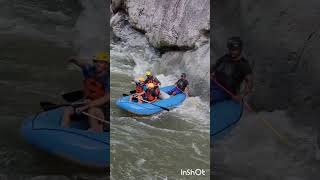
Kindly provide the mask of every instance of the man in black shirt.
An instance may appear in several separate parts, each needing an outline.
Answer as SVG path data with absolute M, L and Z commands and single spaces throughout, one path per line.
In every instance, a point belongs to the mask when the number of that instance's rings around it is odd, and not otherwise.
M 188 95 L 188 87 L 187 87 L 189 84 L 187 78 L 186 80 L 186 75 L 187 74 L 183 73 L 182 72 L 181 77 L 175 84 L 176 87 L 172 89 L 172 90 L 167 93 L 170 95 L 174 95 L 182 93 L 186 93 L 184 94 Z
M 242 40 L 238 37 L 231 37 L 228 41 L 227 45 L 229 53 L 217 60 L 216 64 L 212 67 L 211 78 L 211 101 L 212 103 L 230 98 L 231 96 L 228 94 L 232 92 L 234 100 L 240 101 L 243 97 L 247 95 L 251 92 L 253 83 L 252 72 L 251 68 L 247 60 L 241 55 L 242 47 Z M 244 93 L 240 93 L 240 87 L 243 82 L 245 82 L 245 88 L 243 92 Z M 230 92 L 229 93 L 226 92 L 226 90 Z

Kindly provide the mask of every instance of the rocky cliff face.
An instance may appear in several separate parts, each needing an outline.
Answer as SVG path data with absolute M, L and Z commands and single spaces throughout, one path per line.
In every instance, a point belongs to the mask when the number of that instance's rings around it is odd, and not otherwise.
M 319 84 L 320 74 L 319 76 L 320 62 L 318 59 L 320 56 L 320 25 L 319 21 L 320 11 L 320 1 L 314 0 L 303 1 L 277 0 L 266 1 L 250 0 L 233 1 L 214 1 L 212 10 L 216 18 L 215 25 L 215 31 L 213 35 L 214 42 L 217 48 L 213 48 L 213 54 L 219 56 L 223 54 L 226 40 L 228 36 L 235 35 L 240 35 L 243 39 L 245 43 L 244 54 L 250 61 L 254 68 L 255 78 L 255 90 L 252 99 L 256 106 L 270 109 L 281 108 L 287 108 L 288 106 L 300 107 L 298 109 L 315 110 L 320 108 L 320 99 L 317 95 L 320 89 Z
M 202 1 L 190 0 L 113 0 L 111 6 L 113 16 L 111 22 L 114 38 L 122 41 L 126 41 L 132 43 L 137 42 L 133 36 L 138 37 L 136 33 L 143 34 L 147 40 L 145 47 L 149 48 L 149 45 L 157 50 L 162 54 L 160 58 L 158 71 L 167 75 L 171 74 L 178 75 L 182 72 L 186 72 L 190 82 L 191 89 L 193 94 L 208 97 L 209 93 L 209 84 L 210 44 L 209 37 L 210 27 L 209 23 L 210 19 L 210 0 L 204 0 Z M 139 37 L 139 42 L 143 44 L 143 38 Z M 125 29 L 127 33 L 123 33 Z

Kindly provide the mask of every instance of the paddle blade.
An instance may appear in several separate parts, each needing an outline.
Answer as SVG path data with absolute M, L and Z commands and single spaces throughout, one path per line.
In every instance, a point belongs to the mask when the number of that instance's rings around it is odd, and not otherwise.
M 64 106 L 62 105 L 58 105 L 50 102 L 44 101 L 42 102 L 40 102 L 40 104 L 41 108 L 45 111 L 47 111 L 58 108 Z
M 159 107 L 167 111 L 170 111 L 170 109 L 163 107 Z
M 84 98 L 84 92 L 81 90 L 76 90 L 78 91 L 73 91 L 68 93 L 62 94 L 63 99 L 67 101 L 68 102 L 74 102 Z

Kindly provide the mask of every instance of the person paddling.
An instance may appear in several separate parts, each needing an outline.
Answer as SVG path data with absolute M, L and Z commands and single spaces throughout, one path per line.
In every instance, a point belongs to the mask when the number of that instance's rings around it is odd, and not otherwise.
M 152 103 L 158 100 L 159 94 L 161 92 L 157 91 L 156 86 L 152 83 L 148 83 L 147 85 L 148 89 L 145 92 L 144 100 L 148 101 L 148 102 Z
M 153 75 L 151 71 L 147 71 L 146 73 L 146 77 L 147 77 L 145 80 L 145 84 L 153 83 L 155 86 L 156 87 L 161 85 L 161 82 L 154 76 Z
M 84 92 L 85 100 L 83 105 L 75 109 L 73 107 L 69 107 L 65 108 L 63 117 L 62 126 L 66 128 L 69 127 L 72 117 L 72 116 L 76 115 L 81 112 L 86 111 L 91 115 L 95 116 L 101 119 L 106 119 L 107 109 L 107 104 L 109 101 L 109 73 L 108 75 L 109 67 L 109 55 L 105 52 L 99 52 L 92 60 L 94 65 L 90 64 L 81 62 L 79 60 L 72 58 L 68 61 L 78 66 L 82 69 L 84 77 Z M 103 132 L 103 124 L 95 119 L 96 118 L 89 117 L 89 126 L 90 126 L 88 130 L 98 132 Z
M 185 93 L 187 96 L 188 94 L 188 87 L 189 83 L 187 79 L 186 78 L 186 73 L 182 73 L 181 76 L 181 77 L 175 84 L 175 88 L 174 88 L 168 92 L 169 95 L 173 95 L 173 96 L 178 94 Z
M 162 84 L 161 83 L 155 76 L 154 77 L 151 71 L 147 71 L 146 73 L 146 77 L 147 77 L 145 81 L 145 84 L 153 83 L 154 85 L 155 92 L 156 90 L 159 95 L 160 93 L 160 87 L 158 87 Z
M 145 80 L 143 77 L 140 77 L 138 82 L 135 82 L 133 79 L 133 83 L 135 83 L 136 87 L 134 92 L 136 92 L 132 95 L 131 95 L 129 100 L 130 102 L 134 99 L 132 98 L 135 98 L 139 96 L 143 95 L 143 94 L 146 89 L 145 82 L 144 84 Z
M 155 87 L 153 83 L 148 83 L 147 85 L 147 89 L 139 95 L 137 96 L 138 102 L 139 103 L 141 104 L 146 101 L 150 103 L 152 103 L 158 100 L 159 96 L 159 94 L 155 89 Z
M 210 102 L 215 103 L 219 101 L 224 101 L 222 100 L 233 98 L 222 88 L 226 89 L 236 96 L 232 97 L 237 101 L 241 101 L 243 97 L 247 95 L 252 91 L 253 83 L 252 70 L 247 60 L 241 55 L 242 49 L 242 40 L 238 37 L 232 37 L 228 39 L 227 46 L 229 52 L 225 55 L 219 59 L 217 61 L 211 69 L 210 77 L 211 81 L 211 86 L 210 90 L 211 94 Z M 245 88 L 243 92 L 244 93 L 240 93 L 240 87 L 243 82 L 245 83 Z

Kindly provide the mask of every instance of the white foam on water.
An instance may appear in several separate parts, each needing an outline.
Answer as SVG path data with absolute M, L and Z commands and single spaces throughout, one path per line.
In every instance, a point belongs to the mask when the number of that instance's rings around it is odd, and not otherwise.
M 174 84 L 178 79 L 173 75 L 168 75 L 166 76 L 162 74 L 158 74 L 160 75 L 156 75 L 156 76 L 159 80 L 161 83 L 162 88 L 163 86 L 167 86 L 174 85 Z
M 257 179 L 264 179 L 264 177 L 269 177 L 269 179 L 278 179 L 278 177 L 293 177 L 305 179 L 305 177 L 319 176 L 319 173 L 315 173 L 312 169 L 315 168 L 317 149 L 315 146 L 316 142 L 316 133 L 313 128 L 300 126 L 298 127 L 293 125 L 291 119 L 285 111 L 275 111 L 273 112 L 261 112 L 257 114 L 245 114 L 237 126 L 232 131 L 229 136 L 224 137 L 224 139 L 215 144 L 213 150 L 214 161 L 213 162 L 217 166 L 221 166 L 228 171 L 227 174 L 233 174 L 237 177 L 252 175 L 253 171 L 260 175 Z M 275 134 L 272 129 L 263 122 L 266 121 L 271 124 L 274 129 L 287 139 L 288 145 Z M 238 170 L 240 166 L 242 170 Z
M 143 122 L 138 122 L 138 124 L 145 127 L 149 129 L 157 130 L 158 131 L 167 133 L 180 134 L 185 134 L 188 132 L 184 131 L 178 131 L 170 129 L 162 128 L 164 127 L 160 128 L 156 127 Z
M 130 76 L 132 73 L 133 75 L 133 69 L 132 64 L 134 64 L 133 60 L 124 52 L 123 52 L 121 47 L 120 49 L 120 45 L 117 45 L 111 44 L 110 63 L 111 63 L 110 70 L 112 73 L 116 73 L 123 74 Z
M 68 27 L 64 27 L 64 23 L 71 20 L 71 17 L 65 14 L 61 11 L 51 11 L 45 10 L 40 7 L 32 5 L 32 3 L 25 3 L 17 2 L 15 3 L 7 1 L 5 4 L 1 4 L 0 9 L 1 13 L 0 22 L 0 34 L 7 35 L 14 35 L 23 36 L 32 38 L 42 40 L 53 42 L 62 47 L 70 47 L 70 42 L 72 39 L 73 30 Z M 45 22 L 46 20 L 49 24 L 44 24 L 37 22 L 37 20 Z M 12 13 L 11 8 L 13 8 L 19 13 Z M 35 18 L 35 22 L 31 21 Z
M 105 1 L 97 0 L 81 0 L 80 2 L 84 8 L 75 26 L 75 29 L 77 33 L 76 38 L 74 42 L 75 47 L 78 49 L 79 56 L 87 56 L 91 57 L 95 54 L 100 51 L 105 51 L 107 47 L 107 35 L 106 28 L 108 20 L 107 18 L 106 3 Z
M 146 160 L 144 159 L 139 159 L 136 163 L 137 166 L 140 167 L 143 165 Z
M 193 148 L 195 153 L 199 155 L 201 155 L 201 151 L 200 151 L 199 147 L 196 147 L 198 146 L 194 143 L 192 143 L 192 148 Z
M 209 132 L 210 122 L 210 114 L 209 103 L 204 101 L 199 97 L 187 97 L 187 98 L 180 107 L 177 108 L 172 111 L 178 113 L 179 113 L 180 116 L 186 121 L 195 125 L 195 129 L 198 129 L 205 132 Z

